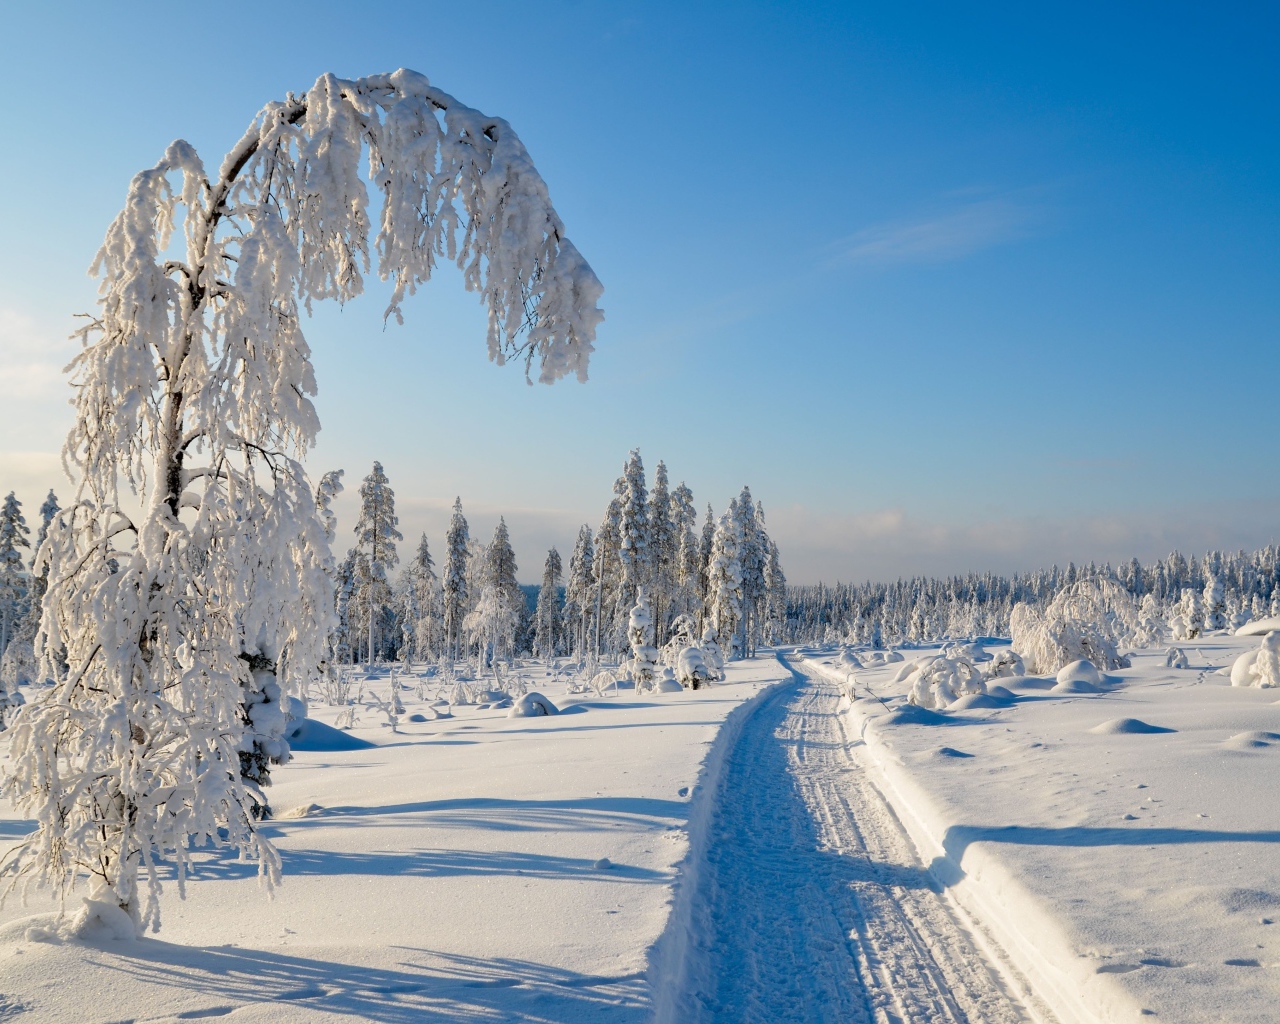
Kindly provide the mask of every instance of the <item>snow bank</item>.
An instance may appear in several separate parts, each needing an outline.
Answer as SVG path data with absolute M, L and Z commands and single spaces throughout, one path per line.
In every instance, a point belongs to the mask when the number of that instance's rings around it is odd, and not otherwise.
M 374 748 L 375 744 L 321 722 L 307 718 L 293 723 L 287 735 L 289 746 L 295 752 L 334 752 Z
M 1280 631 L 1280 616 L 1272 616 L 1248 622 L 1235 631 L 1235 635 L 1241 637 L 1263 636 L 1269 632 Z

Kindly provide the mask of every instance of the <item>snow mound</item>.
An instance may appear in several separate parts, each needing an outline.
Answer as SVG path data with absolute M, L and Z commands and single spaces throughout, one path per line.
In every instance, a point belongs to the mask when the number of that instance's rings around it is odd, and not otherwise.
M 95 943 L 106 941 L 133 942 L 139 937 L 139 930 L 132 917 L 112 899 L 101 900 L 85 897 L 82 908 L 62 932 L 62 937 Z
M 989 680 L 995 678 L 1008 678 L 1025 675 L 1025 666 L 1021 657 L 1014 650 L 1006 648 L 998 651 L 984 667 L 984 677 Z
M 1086 681 L 1078 679 L 1070 679 L 1063 682 L 1059 682 L 1052 686 L 1050 692 L 1058 694 L 1094 694 L 1102 692 L 1100 687 Z
M 1106 721 L 1090 729 L 1089 732 L 1100 735 L 1119 735 L 1142 734 L 1173 733 L 1177 731 L 1171 728 L 1158 726 L 1133 718 L 1119 718 Z
M 1006 699 L 1000 699 L 989 693 L 982 694 L 972 693 L 963 696 L 948 706 L 948 710 L 955 711 L 962 711 L 976 709 L 996 709 L 1006 707 L 1008 703 Z
M 1256 636 L 1263 636 L 1270 632 L 1280 631 L 1280 616 L 1273 616 L 1252 621 L 1247 623 L 1236 630 L 1234 635 L 1243 637 Z
M 1257 730 L 1235 734 L 1226 741 L 1227 745 L 1239 749 L 1248 749 L 1267 748 L 1280 742 L 1280 733 Z
M 660 693 L 683 692 L 684 688 L 676 678 L 673 672 L 670 668 L 663 668 L 654 683 L 654 688 L 655 692 Z
M 1238 687 L 1247 687 L 1253 685 L 1253 665 L 1257 658 L 1259 650 L 1247 651 L 1236 658 L 1230 670 L 1231 685 Z
M 1079 659 L 1064 666 L 1057 672 L 1056 679 L 1059 686 L 1077 682 L 1088 684 L 1092 687 L 1099 687 L 1103 682 L 1103 677 L 1096 666 L 1087 659 Z
M 559 714 L 559 708 L 545 696 L 535 691 L 530 691 L 516 701 L 508 713 L 508 717 L 514 718 L 548 716 Z
M 1016 701 L 1017 695 L 1012 691 L 1003 686 L 997 684 L 988 687 L 987 695 L 1002 701 Z
M 942 746 L 935 751 L 936 756 L 955 759 L 960 759 L 971 758 L 975 756 L 971 753 L 964 752 L 948 746 Z
M 865 668 L 863 662 L 853 653 L 849 651 L 843 651 L 839 656 L 837 660 L 837 664 L 846 671 Z
M 288 738 L 290 750 L 304 752 L 335 752 L 373 748 L 375 744 L 312 719 L 306 719 L 292 723 Z
M 927 708 L 912 704 L 907 704 L 896 709 L 883 717 L 880 721 L 887 725 L 936 725 L 947 724 L 953 721 L 945 715 Z

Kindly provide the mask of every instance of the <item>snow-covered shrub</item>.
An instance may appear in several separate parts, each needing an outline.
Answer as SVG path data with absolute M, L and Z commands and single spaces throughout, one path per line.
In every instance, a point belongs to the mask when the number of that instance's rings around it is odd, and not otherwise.
M 709 627 L 704 632 L 698 647 L 708 668 L 712 671 L 714 679 L 718 681 L 725 679 L 725 659 L 720 646 L 716 640 L 714 631 Z
M 673 670 L 668 666 L 663 666 L 658 670 L 658 674 L 654 682 L 654 692 L 661 693 L 682 692 L 684 688 L 677 679 Z
M 1174 607 L 1174 615 L 1170 621 L 1170 627 L 1174 640 L 1188 640 L 1198 638 L 1203 630 L 1204 614 L 1200 593 L 1192 588 L 1185 588 L 1178 602 Z
M 1130 594 L 1114 580 L 1093 578 L 1079 581 L 1061 590 L 1044 609 L 1022 603 L 1015 605 L 1010 616 L 1012 645 L 1023 657 L 1029 670 L 1042 674 L 1054 673 L 1064 665 L 1084 658 L 1105 670 L 1128 667 L 1129 659 L 1118 652 L 1119 645 L 1131 643 L 1138 624 L 1138 611 Z
M 1181 613 L 1176 613 L 1170 617 L 1168 624 L 1171 638 L 1175 641 L 1183 641 L 1194 639 L 1198 634 L 1198 629 L 1194 628 L 1186 616 Z
M 1149 593 L 1143 597 L 1138 614 L 1138 623 L 1131 639 L 1132 646 L 1144 648 L 1155 646 L 1162 642 L 1165 629 L 1165 625 L 1160 613 L 1158 602 L 1153 594 Z
M 633 656 L 629 664 L 629 671 L 634 682 L 637 693 L 652 688 L 657 675 L 659 652 L 650 642 L 652 632 L 653 622 L 648 599 L 641 589 L 637 596 L 637 604 L 630 610 L 628 626 L 628 639 L 631 646 Z
M 1209 576 L 1203 591 L 1203 627 L 1206 632 L 1211 632 L 1225 629 L 1227 625 L 1224 591 L 1221 581 L 1215 576 Z
M 694 690 L 709 685 L 713 679 L 713 673 L 706 661 L 700 648 L 695 646 L 683 648 L 680 653 L 676 671 L 677 679 L 682 685 Z
M 1280 632 L 1270 632 L 1263 639 L 1260 647 L 1255 651 L 1247 652 L 1239 657 L 1233 666 L 1231 678 L 1232 686 L 1249 686 L 1261 688 L 1271 688 L 1280 687 Z
M 1175 647 L 1170 647 L 1166 653 L 1166 668 L 1185 669 L 1189 668 L 1189 662 L 1186 654 L 1181 648 Z
M 1018 653 L 1010 648 L 1002 648 L 993 655 L 990 661 L 985 664 L 983 671 L 984 678 L 988 680 L 999 678 L 1011 678 L 1025 675 L 1025 666 L 1023 660 Z
M 884 661 L 886 664 L 891 663 L 901 663 L 904 659 L 903 655 L 895 650 L 890 650 L 884 653 Z
M 668 640 L 662 649 L 662 663 L 674 669 L 678 667 L 679 658 L 682 651 L 697 643 L 697 634 L 696 621 L 692 615 L 683 613 L 674 618 L 668 629 Z
M 535 717 L 559 714 L 559 708 L 545 696 L 535 691 L 530 691 L 514 702 L 508 713 L 508 717 L 512 718 L 527 717 Z
M 944 709 L 966 694 L 985 694 L 987 689 L 981 674 L 970 659 L 958 649 L 951 649 L 921 667 L 914 675 L 908 697 L 908 703 L 938 711 Z
M 13 692 L 20 686 L 29 686 L 35 684 L 38 678 L 38 667 L 33 642 L 30 638 L 18 637 L 11 641 L 0 657 L 0 691 L 6 690 Z
M 857 655 L 850 651 L 846 650 L 841 652 L 837 658 L 837 664 L 844 672 L 865 668 L 864 663 Z

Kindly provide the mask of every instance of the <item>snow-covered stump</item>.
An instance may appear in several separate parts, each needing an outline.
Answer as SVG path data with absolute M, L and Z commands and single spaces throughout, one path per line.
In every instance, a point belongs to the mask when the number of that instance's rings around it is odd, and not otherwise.
M 279 857 L 258 830 L 239 756 L 249 722 L 243 709 L 255 686 L 249 659 L 264 658 L 282 693 L 300 693 L 321 670 L 335 616 L 329 545 L 302 458 L 316 438 L 315 379 L 300 314 L 317 300 L 355 298 L 371 268 L 392 285 L 387 315 L 400 319 L 403 299 L 429 280 L 440 257 L 447 254 L 488 308 L 488 351 L 493 361 L 520 360 L 546 384 L 571 374 L 584 380 L 598 322 L 601 285 L 568 237 L 526 149 L 506 122 L 468 108 L 412 71 L 351 80 L 323 74 L 308 92 L 266 105 L 211 177 L 192 146 L 175 141 L 155 166 L 137 175 L 91 269 L 103 276 L 99 314 L 80 333 L 84 347 L 72 365 L 77 416 L 62 455 L 79 480 L 75 499 L 53 519 L 35 568 L 49 580 L 35 652 L 53 685 L 17 714 L 3 794 L 38 826 L 8 866 L 13 874 L 66 895 L 87 872 L 93 898 L 119 906 L 137 928 L 159 925 L 160 861 L 173 861 L 181 881 L 201 843 L 231 848 L 257 863 L 268 885 L 279 878 Z M 371 218 L 365 168 L 370 168 L 383 209 Z M 121 484 L 139 497 L 120 500 Z

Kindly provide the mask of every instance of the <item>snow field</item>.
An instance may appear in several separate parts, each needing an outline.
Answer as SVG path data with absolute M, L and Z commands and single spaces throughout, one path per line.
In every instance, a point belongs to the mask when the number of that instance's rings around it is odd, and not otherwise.
M 26 908 L 12 897 L 0 915 L 0 1021 L 17 1015 L 26 1024 L 161 1022 L 216 1017 L 245 1022 L 588 1021 L 641 1022 L 651 1016 L 647 953 L 667 924 L 675 867 L 686 854 L 690 803 L 702 762 L 726 717 L 744 701 L 789 675 L 773 658 L 731 664 L 727 683 L 705 690 L 637 699 L 625 689 L 618 699 L 570 699 L 550 689 L 560 715 L 511 719 L 503 708 L 454 707 L 452 717 L 401 723 L 394 734 L 375 709 L 362 709 L 350 736 L 373 744 L 365 749 L 302 752 L 277 772 L 270 794 L 277 816 L 266 828 L 282 855 L 285 882 L 273 900 L 267 901 L 249 864 L 206 854 L 183 902 L 170 882 L 163 898 L 163 933 L 137 942 L 47 943 L 27 938 L 51 905 L 36 896 Z M 0 816 L 0 838 L 18 838 L 28 826 L 10 815 Z M 331 723 L 339 709 L 312 705 L 314 719 Z M 404 690 L 406 717 L 427 709 Z
M 1016 699 L 930 717 L 895 713 L 906 693 L 888 669 L 859 670 L 849 720 L 865 744 L 855 747 L 930 863 L 930 871 L 992 935 L 1062 1022 L 1149 1020 L 1251 1024 L 1274 1021 L 1280 986 L 1280 945 L 1271 922 L 1280 919 L 1280 741 L 1280 710 L 1272 690 L 1232 687 L 1228 673 L 1235 659 L 1257 639 L 1203 638 L 1187 649 L 1190 669 L 1168 668 L 1163 649 L 1137 652 L 1132 668 L 1108 673 L 1098 693 L 1069 693 L 1052 678 L 1002 678 Z M 847 684 L 848 672 L 833 653 L 814 652 L 804 660 L 805 670 Z

